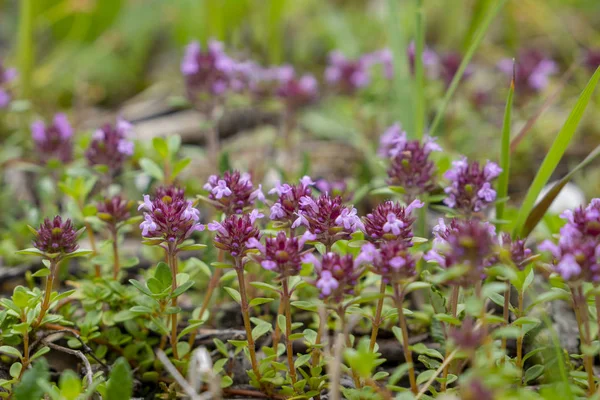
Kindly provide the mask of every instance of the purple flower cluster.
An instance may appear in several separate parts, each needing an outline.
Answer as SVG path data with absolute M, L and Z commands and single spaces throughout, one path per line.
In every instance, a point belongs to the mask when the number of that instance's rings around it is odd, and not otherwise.
M 584 63 L 587 68 L 593 72 L 594 71 L 599 67 L 600 67 L 600 48 L 596 48 L 594 49 L 589 49 L 585 52 L 584 57 Z
M 69 218 L 64 221 L 60 216 L 55 216 L 53 220 L 46 218 L 37 230 L 35 239 L 32 246 L 45 253 L 50 254 L 59 254 L 57 253 L 67 254 L 71 253 L 78 249 L 77 238 L 78 234 Z
M 323 255 L 320 261 L 313 253 L 306 254 L 303 258 L 303 262 L 312 264 L 317 277 L 315 285 L 320 291 L 320 297 L 329 299 L 334 302 L 339 302 L 343 300 L 344 295 L 354 294 L 354 290 L 363 271 L 354 261 L 352 255 L 340 255 L 336 253 L 330 252 Z
M 144 202 L 139 206 L 138 210 L 144 210 L 144 220 L 140 225 L 143 237 L 160 239 L 170 245 L 178 246 L 190 237 L 193 232 L 204 230 L 205 226 L 199 223 L 200 215 L 199 211 L 193 207 L 192 202 L 185 199 L 184 192 L 182 189 L 174 187 L 160 188 L 156 190 L 155 198 L 151 200 L 149 195 L 144 195 Z
M 11 99 L 11 94 L 7 88 L 9 83 L 16 79 L 17 75 L 16 69 L 12 68 L 5 68 L 3 64 L 0 59 L 0 109 L 4 108 L 10 103 Z
M 404 280 L 415 276 L 416 272 L 416 260 L 409 251 L 412 244 L 408 242 L 400 240 L 386 241 L 379 244 L 379 249 L 373 243 L 368 243 L 362 246 L 360 254 L 356 257 L 356 264 L 359 265 L 367 264 L 372 266 L 372 271 L 382 277 L 383 282 L 389 284 Z
M 435 262 L 443 268 L 450 268 L 456 266 L 462 266 L 468 268 L 463 275 L 451 283 L 463 286 L 469 286 L 480 280 L 484 274 L 484 268 L 490 265 L 490 260 L 494 255 L 498 245 L 494 226 L 486 222 L 482 222 L 476 219 L 466 220 L 453 219 L 447 226 L 441 217 L 437 226 L 433 228 L 434 235 L 433 248 L 424 256 L 425 260 Z
M 92 141 L 85 153 L 85 155 L 90 165 L 101 165 L 108 166 L 109 170 L 114 173 L 120 169 L 125 161 L 134 153 L 134 143 L 127 138 L 132 130 L 132 124 L 119 117 L 115 125 L 105 124 L 102 128 L 95 131 L 92 137 Z
M 97 216 L 102 220 L 111 225 L 115 226 L 125 221 L 130 218 L 130 211 L 133 205 L 133 202 L 127 200 L 118 195 L 111 198 L 106 199 L 97 203 L 96 207 L 98 212 Z
M 216 233 L 213 243 L 218 248 L 227 252 L 234 258 L 240 258 L 246 255 L 249 249 L 256 247 L 261 235 L 259 228 L 255 224 L 256 220 L 265 216 L 257 210 L 253 210 L 250 214 L 243 214 L 239 215 L 235 214 L 229 215 L 223 222 L 214 221 L 208 224 L 208 230 Z
M 385 131 L 380 140 L 380 145 L 379 152 L 380 156 L 390 158 L 391 162 L 388 171 L 388 184 L 396 186 L 400 186 L 406 191 L 407 199 L 411 200 L 421 194 L 429 192 L 433 190 L 435 186 L 435 165 L 429 157 L 432 152 L 441 151 L 441 147 L 436 143 L 434 138 L 426 137 L 423 143 L 417 140 L 408 140 L 406 132 L 402 130 L 400 124 L 394 124 Z
M 307 231 L 302 237 L 292 237 L 288 238 L 284 232 L 280 230 L 276 237 L 266 238 L 264 246 L 259 240 L 254 237 L 250 238 L 247 243 L 247 247 L 258 249 L 261 253 L 252 257 L 256 261 L 265 269 L 278 273 L 281 279 L 291 276 L 297 275 L 300 273 L 303 255 L 302 250 L 306 241 L 315 239 L 316 238 Z
M 44 122 L 39 120 L 32 123 L 31 128 L 31 132 L 38 156 L 41 162 L 46 163 L 52 159 L 57 159 L 64 163 L 68 163 L 72 160 L 73 150 L 72 138 L 73 134 L 73 130 L 65 114 L 59 113 L 54 116 L 53 123 L 47 126 Z
M 335 51 L 329 54 L 329 64 L 325 71 L 325 78 L 329 85 L 333 86 L 340 92 L 344 94 L 352 94 L 357 90 L 368 85 L 370 81 L 370 75 L 369 70 L 370 64 L 365 57 L 354 60 L 349 60 L 339 51 Z
M 342 197 L 338 196 L 332 197 L 327 194 L 322 194 L 316 200 L 309 196 L 303 196 L 299 201 L 299 209 L 297 213 L 297 218 L 293 223 L 291 229 L 304 225 L 310 233 L 316 236 L 316 240 L 328 246 L 330 246 L 338 240 L 343 239 L 349 239 L 350 235 L 356 231 L 365 229 L 364 225 L 357 213 L 356 208 L 343 205 Z
M 476 324 L 472 317 L 466 317 L 462 322 L 461 326 L 459 327 L 454 326 L 449 329 L 449 338 L 451 339 L 455 346 L 463 350 L 470 351 L 475 351 L 483 345 L 486 338 L 486 331 L 480 327 L 476 327 Z
M 454 208 L 468 214 L 481 211 L 487 206 L 496 200 L 496 192 L 492 187 L 492 181 L 498 177 L 502 170 L 497 164 L 487 161 L 483 169 L 478 162 L 468 162 L 465 157 L 452 163 L 453 167 L 444 174 L 444 177 L 450 181 L 450 185 L 444 189 L 448 197 L 443 202 L 449 207 Z
M 208 197 L 215 204 L 216 208 L 228 215 L 233 214 L 241 214 L 248 208 L 254 205 L 256 199 L 264 203 L 265 199 L 261 184 L 255 189 L 248 173 L 242 173 L 235 171 L 225 171 L 222 177 L 215 175 L 210 176 L 203 188 L 209 192 Z
M 525 240 L 519 239 L 512 239 L 509 233 L 502 233 L 500 236 L 500 245 L 509 253 L 511 262 L 515 265 L 518 269 L 523 270 L 527 264 L 528 261 L 532 255 L 532 250 L 525 247 Z M 490 263 L 491 266 L 496 263 L 496 259 L 492 259 Z
M 293 67 L 287 67 L 284 73 L 279 73 L 279 82 L 276 91 L 276 95 L 284 101 L 288 110 L 295 110 L 310 104 L 316 101 L 319 93 L 318 83 L 316 79 L 313 75 L 307 74 L 298 77 Z
M 422 60 L 423 66 L 428 76 L 433 78 L 437 75 L 437 71 L 439 60 L 439 58 L 436 52 L 426 47 L 422 51 Z M 408 58 L 410 70 L 414 75 L 415 69 L 416 49 L 416 45 L 414 41 L 409 44 L 407 51 Z
M 595 198 L 585 208 L 582 206 L 572 211 L 568 209 L 560 216 L 567 221 L 560 231 L 560 236 L 557 244 L 548 240 L 539 245 L 539 249 L 550 252 L 554 259 L 554 270 L 567 281 L 575 281 L 582 280 L 588 282 L 600 282 L 600 199 Z
M 415 218 L 411 215 L 414 209 L 421 208 L 424 204 L 418 200 L 415 200 L 405 207 L 396 202 L 388 200 L 380 204 L 370 213 L 364 218 L 364 223 L 366 239 L 376 242 L 397 240 L 405 242 L 410 242 L 413 236 L 412 228 Z
M 531 92 L 538 92 L 544 89 L 548 86 L 550 76 L 555 75 L 558 71 L 557 63 L 548 58 L 540 51 L 536 49 L 528 49 L 520 52 L 516 60 L 515 77 L 515 84 L 516 88 Z M 503 59 L 498 64 L 498 68 L 508 76 L 513 76 L 513 59 Z
M 312 193 L 311 187 L 315 184 L 309 176 L 304 176 L 300 181 L 300 183 L 294 186 L 287 184 L 282 184 L 278 183 L 275 188 L 270 190 L 268 194 L 276 194 L 279 196 L 277 200 L 270 209 L 270 219 L 284 223 L 292 224 L 297 217 L 297 213 L 300 209 L 300 200 L 304 197 L 311 197 Z

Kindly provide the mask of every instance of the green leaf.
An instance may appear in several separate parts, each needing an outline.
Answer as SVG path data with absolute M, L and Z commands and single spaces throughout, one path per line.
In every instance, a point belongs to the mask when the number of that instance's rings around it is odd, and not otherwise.
M 164 181 L 164 174 L 160 167 L 152 160 L 148 158 L 141 158 L 139 163 L 145 173 L 159 181 Z
M 50 275 L 51 271 L 47 268 L 43 268 L 31 275 L 34 277 L 45 277 L 49 275 Z
M 414 291 L 423 289 L 427 289 L 431 287 L 431 284 L 427 282 L 411 282 L 406 286 L 405 290 L 405 294 L 407 294 Z
M 254 299 L 250 301 L 249 306 L 252 307 L 257 306 L 274 301 L 274 299 L 272 298 L 254 298 Z
M 193 244 L 189 245 L 183 246 L 178 249 L 180 251 L 195 251 L 203 249 L 207 247 L 206 245 L 202 244 Z
M 416 353 L 419 354 L 423 354 L 433 358 L 436 358 L 440 360 L 444 360 L 444 356 L 441 353 L 434 349 L 429 349 L 425 344 L 422 343 L 421 342 L 409 347 Z
M 212 262 L 210 265 L 216 268 L 233 268 L 234 266 L 232 264 L 223 262 Z
M 132 286 L 133 286 L 141 292 L 146 295 L 152 297 L 153 295 L 142 283 L 134 279 L 130 279 L 129 281 Z
M 540 364 L 537 364 L 527 369 L 524 376 L 524 383 L 527 384 L 530 382 L 534 381 L 536 379 L 540 376 L 541 376 L 544 371 L 544 365 Z
M 497 197 L 500 198 L 508 197 L 508 188 L 510 172 L 510 145 L 511 123 L 511 115 L 515 85 L 514 69 L 511 80 L 506 103 L 503 123 L 501 141 L 500 164 L 502 171 L 498 177 L 497 188 Z M 504 211 L 506 206 L 506 202 L 496 202 L 496 219 L 501 220 L 504 218 Z M 500 224 L 496 223 L 497 229 Z
M 13 396 L 14 400 L 27 400 L 40 399 L 44 395 L 44 391 L 40 386 L 38 382 L 41 381 L 48 381 L 49 378 L 48 365 L 45 359 L 41 357 L 37 362 L 33 363 L 33 367 L 24 373 L 19 384 L 14 389 Z
M 190 164 L 191 160 L 191 158 L 187 157 L 189 158 L 184 158 L 178 161 L 174 164 L 171 177 L 174 179 L 175 178 Z
M 239 304 L 241 304 L 241 297 L 240 293 L 236 290 L 232 288 L 228 287 L 224 287 L 224 290 Z
M 175 298 L 179 296 L 192 287 L 196 283 L 193 281 L 189 280 L 177 287 L 177 288 L 170 296 L 171 298 Z
M 29 248 L 21 250 L 15 252 L 16 254 L 23 255 L 43 256 L 44 256 L 44 253 L 41 251 L 35 248 Z
M 71 370 L 65 370 L 61 375 L 59 381 L 59 386 L 61 395 L 67 400 L 75 400 L 81 393 L 82 386 L 80 378 Z
M 50 351 L 50 348 L 46 346 L 43 346 L 30 357 L 30 361 L 32 361 L 46 354 Z
M 154 277 L 163 285 L 163 289 L 165 287 L 169 287 L 172 283 L 173 278 L 172 277 L 171 271 L 168 265 L 164 262 L 159 262 L 154 273 Z
M 253 328 L 252 333 L 252 337 L 255 341 L 256 340 L 265 334 L 271 331 L 272 327 L 270 323 L 265 322 L 257 325 Z
M 168 146 L 164 138 L 160 137 L 154 137 L 152 140 L 152 144 L 154 148 L 162 159 L 165 160 L 169 157 L 169 151 Z
M 0 346 L 0 353 L 3 353 L 17 358 L 21 360 L 22 356 L 19 350 L 13 347 L 4 345 L 5 346 Z
M 272 292 L 279 293 L 280 289 L 277 287 L 273 285 L 263 282 L 252 282 L 249 284 L 257 288 Z
M 563 126 L 557 135 L 534 179 L 519 210 L 516 220 L 513 236 L 518 236 L 522 237 L 526 230 L 524 225 L 534 206 L 536 200 L 539 194 L 548 181 L 566 150 L 577 128 L 585 110 L 589 102 L 600 77 L 600 66 L 591 78 L 586 87 L 583 91 Z
M 15 362 L 10 366 L 9 373 L 11 377 L 16 379 L 17 378 L 19 377 L 22 370 L 22 364 L 19 362 Z
M 106 386 L 106 394 L 104 398 L 107 400 L 115 400 L 130 399 L 133 392 L 133 379 L 130 367 L 126 359 L 121 357 L 114 364 L 109 376 L 109 379 Z
M 296 358 L 296 359 L 294 362 L 295 369 L 296 368 L 298 368 L 304 365 L 310 360 L 312 355 L 310 354 L 305 354 Z
M 295 301 L 291 302 L 291 305 L 297 308 L 308 311 L 316 312 L 318 308 L 316 304 L 312 302 L 304 301 Z

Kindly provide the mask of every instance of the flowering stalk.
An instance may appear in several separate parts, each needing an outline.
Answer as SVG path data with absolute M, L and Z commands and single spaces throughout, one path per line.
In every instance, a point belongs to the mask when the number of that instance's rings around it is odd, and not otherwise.
M 282 301 L 285 305 L 286 330 L 285 334 L 286 346 L 286 350 L 288 362 L 288 366 L 292 382 L 292 384 L 296 384 L 297 380 L 296 372 L 294 364 L 292 342 L 290 338 L 292 327 L 290 297 L 290 293 L 288 285 L 288 279 L 287 277 L 282 280 Z
M 418 387 L 416 381 L 415 373 L 412 356 L 412 352 L 409 347 L 408 329 L 403 309 L 403 303 L 405 294 L 399 282 L 393 284 L 394 294 L 394 299 L 397 309 L 399 326 L 402 332 L 403 345 L 403 349 L 406 362 L 409 364 L 409 379 L 411 387 L 411 391 L 416 395 L 418 392 Z
M 383 306 L 385 292 L 387 285 L 382 278 L 380 285 L 380 290 L 379 292 L 381 296 L 378 300 L 377 305 L 376 312 L 374 318 L 372 322 L 372 329 L 369 349 L 372 353 L 375 347 L 378 331 L 381 324 L 381 318 Z
M 278 323 L 276 323 L 275 326 L 275 330 L 273 334 L 273 341 L 272 346 L 275 352 L 277 358 L 277 350 L 281 336 L 281 328 L 280 328 Z M 285 303 L 282 299 L 279 304 L 277 314 L 277 318 L 279 317 L 278 316 L 284 313 L 285 309 Z
M 178 302 L 177 297 L 173 295 L 177 288 L 177 260 L 176 256 L 177 252 L 172 243 L 169 243 L 167 253 L 168 265 L 171 271 L 172 279 L 170 295 L 172 296 L 171 302 L 171 306 L 175 308 Z M 170 342 L 172 349 L 174 359 L 179 359 L 177 347 L 177 313 L 173 312 L 171 315 L 171 333 Z
M 54 258 L 50 258 L 50 274 L 46 277 L 45 292 L 44 298 L 41 306 L 40 313 L 33 325 L 33 329 L 39 326 L 43 320 L 49 308 L 51 295 L 53 289 L 54 283 L 58 269 L 58 261 Z
M 589 321 L 587 304 L 581 284 L 574 284 L 570 286 L 573 297 L 573 305 L 580 333 L 580 340 L 582 344 L 584 356 L 583 354 L 584 366 L 587 374 L 588 386 L 588 393 L 591 397 L 595 393 L 596 389 L 595 382 L 595 377 L 593 369 L 593 356 L 584 353 L 589 351 L 591 344 Z
M 517 367 L 521 368 L 523 367 L 522 356 L 523 342 L 524 336 L 521 328 L 521 332 L 517 338 Z M 524 293 L 521 291 L 519 291 L 518 298 L 518 309 L 516 317 L 517 319 L 523 316 L 524 298 Z
M 450 301 L 450 311 L 453 317 L 456 318 L 457 314 L 458 301 L 460 292 L 460 285 L 453 285 Z M 441 386 L 441 391 L 445 391 L 447 384 L 446 382 L 450 367 L 450 363 L 447 363 L 444 368 L 442 377 L 443 379 Z M 448 346 L 446 349 L 446 358 L 450 355 L 450 351 Z M 448 331 L 448 326 L 447 329 Z

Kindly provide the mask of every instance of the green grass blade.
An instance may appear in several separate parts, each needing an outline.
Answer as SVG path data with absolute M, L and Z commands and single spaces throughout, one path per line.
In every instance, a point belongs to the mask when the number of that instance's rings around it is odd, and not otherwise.
M 487 31 L 495 17 L 503 7 L 507 0 L 499 0 L 496 4 L 487 14 L 476 34 L 471 44 L 466 52 L 458 69 L 450 84 L 442 101 L 437 111 L 429 131 L 430 136 L 434 136 L 440 124 L 451 99 L 459 84 L 469 63 L 483 39 Z
M 600 66 L 594 74 L 581 94 L 563 126 L 559 132 L 546 156 L 543 161 L 528 191 L 517 216 L 515 227 L 513 232 L 513 236 L 522 236 L 524 232 L 524 225 L 532 209 L 539 194 L 548 181 L 561 159 L 569 144 L 577 128 L 589 101 L 600 78 Z
M 393 55 L 394 73 L 394 97 L 395 105 L 398 111 L 398 116 L 397 120 L 401 123 L 403 127 L 410 135 L 414 134 L 415 130 L 413 107 L 412 86 L 413 83 L 410 75 L 409 62 L 407 52 L 407 42 L 401 27 L 400 18 L 402 12 L 399 0 L 388 0 L 388 31 Z
M 19 72 L 19 81 L 21 88 L 21 96 L 25 99 L 30 99 L 32 86 L 32 80 L 34 57 L 34 43 L 33 36 L 34 30 L 35 8 L 36 1 L 32 0 L 22 0 L 20 3 L 20 9 L 17 41 L 17 52 Z
M 425 25 L 423 19 L 423 0 L 416 0 L 415 53 L 415 120 L 416 138 L 421 139 L 424 133 L 426 116 L 425 99 L 425 87 L 424 70 L 422 56 L 424 48 L 425 36 Z
M 523 236 L 528 236 L 538 224 L 545 214 L 547 210 L 561 191 L 577 172 L 591 163 L 594 159 L 600 155 L 600 146 L 597 146 L 587 157 L 551 188 L 539 202 L 537 203 L 528 216 L 522 231 Z
M 497 188 L 497 197 L 502 199 L 508 197 L 508 188 L 510 172 L 510 145 L 511 123 L 511 116 L 513 99 L 515 87 L 514 66 L 514 60 L 513 63 L 513 76 L 511 80 L 508 94 L 506 104 L 502 129 L 501 145 L 500 164 L 502 171 L 498 179 Z M 506 202 L 503 201 L 496 204 L 496 219 L 500 221 L 504 219 L 504 213 Z

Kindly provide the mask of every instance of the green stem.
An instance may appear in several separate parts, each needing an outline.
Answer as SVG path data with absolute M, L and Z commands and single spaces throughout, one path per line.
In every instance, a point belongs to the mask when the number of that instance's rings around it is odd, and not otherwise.
M 172 279 L 171 292 L 171 296 L 177 288 L 177 283 L 176 279 L 177 275 L 177 265 L 176 252 L 173 246 L 169 245 L 168 256 L 168 263 L 171 271 Z M 177 317 L 177 313 L 172 313 L 170 317 L 171 323 L 171 329 L 170 342 L 174 358 L 179 359 L 178 351 L 177 346 L 177 325 L 178 321 Z M 171 307 L 176 308 L 178 304 L 177 297 L 172 297 L 171 302 Z
M 416 395 L 418 392 L 418 387 L 416 381 L 415 372 L 413 362 L 412 353 L 410 349 L 408 335 L 408 329 L 406 320 L 403 309 L 404 292 L 400 290 L 400 284 L 396 282 L 393 286 L 394 288 L 394 299 L 396 303 L 399 324 L 402 332 L 402 337 L 403 341 L 402 345 L 406 362 L 409 364 L 409 379 L 411 387 L 411 391 Z
M 379 328 L 381 324 L 381 316 L 383 307 L 385 290 L 387 285 L 381 278 L 380 286 L 380 290 L 379 292 L 381 296 L 378 300 L 375 316 L 373 322 L 369 350 L 373 352 L 375 346 Z
M 297 381 L 296 371 L 295 369 L 293 357 L 293 344 L 290 337 L 292 330 L 290 296 L 288 284 L 288 277 L 284 278 L 282 283 L 283 287 L 282 300 L 284 302 L 285 306 L 286 330 L 285 334 L 286 346 L 286 350 L 289 370 L 291 379 L 294 385 Z
M 522 332 L 522 327 L 520 332 L 517 338 L 517 362 L 516 364 L 518 368 L 523 368 L 522 353 L 524 336 Z M 521 317 L 523 313 L 524 303 L 524 293 L 521 291 L 519 291 L 518 298 L 518 311 L 517 318 Z
M 112 231 L 113 241 L 112 246 L 114 263 L 113 266 L 113 277 L 115 280 L 118 279 L 118 276 L 120 269 L 119 253 L 118 246 L 118 233 L 116 228 L 115 227 Z
M 20 0 L 20 10 L 18 30 L 18 42 L 17 49 L 20 80 L 21 92 L 21 96 L 25 99 L 30 99 L 31 97 L 33 63 L 35 50 L 33 37 L 35 10 L 35 0 Z
M 458 301 L 460 292 L 460 285 L 453 285 L 450 301 L 450 311 L 453 317 L 456 318 L 457 314 Z M 441 386 L 441 391 L 443 392 L 446 390 L 447 384 L 446 382 L 450 367 L 450 361 L 444 367 L 443 372 L 443 376 L 442 374 L 443 380 Z M 446 346 L 446 355 L 445 360 L 450 356 L 450 350 L 448 346 Z M 448 336 L 448 331 L 445 335 Z
M 32 327 L 35 328 L 39 326 L 42 322 L 44 317 L 49 309 L 51 295 L 56 277 L 57 272 L 58 268 L 58 261 L 55 259 L 50 259 L 50 274 L 46 278 L 45 293 L 38 318 L 37 318 Z

